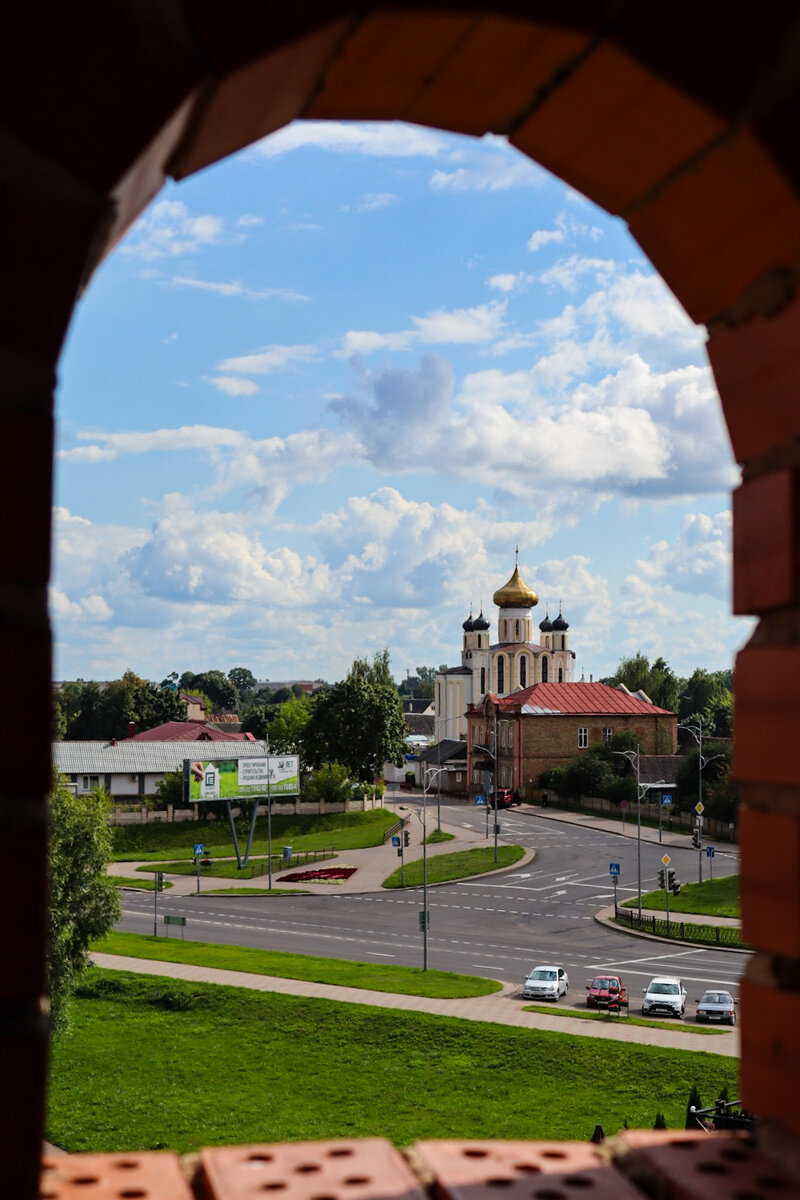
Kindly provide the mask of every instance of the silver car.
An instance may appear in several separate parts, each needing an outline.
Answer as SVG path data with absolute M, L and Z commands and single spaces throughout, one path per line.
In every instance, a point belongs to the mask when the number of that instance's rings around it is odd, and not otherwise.
M 557 1001 L 561 995 L 565 995 L 569 986 L 569 982 L 566 972 L 563 968 L 553 965 L 539 965 L 532 970 L 524 982 L 522 991 L 523 999 L 545 999 Z
M 644 993 L 644 999 L 642 1005 L 642 1014 L 661 1013 L 670 1016 L 683 1017 L 686 1003 L 687 992 L 679 978 L 666 976 L 653 978 Z
M 708 1021 L 718 1021 L 730 1024 L 732 1026 L 736 1024 L 735 1001 L 729 992 L 722 990 L 707 990 L 697 1002 L 696 1021 L 700 1023 Z

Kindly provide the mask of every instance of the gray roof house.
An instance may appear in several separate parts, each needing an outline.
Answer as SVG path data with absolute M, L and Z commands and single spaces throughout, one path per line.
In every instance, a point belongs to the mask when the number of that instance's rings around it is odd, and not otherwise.
M 195 743 L 183 741 L 113 741 L 109 742 L 97 741 L 62 741 L 53 743 L 53 761 L 55 770 L 75 786 L 79 794 L 86 793 L 99 786 L 116 799 L 125 802 L 133 802 L 139 797 L 153 794 L 157 783 L 168 773 L 182 769 L 184 759 L 202 757 L 232 758 L 265 757 L 269 751 L 265 741 Z

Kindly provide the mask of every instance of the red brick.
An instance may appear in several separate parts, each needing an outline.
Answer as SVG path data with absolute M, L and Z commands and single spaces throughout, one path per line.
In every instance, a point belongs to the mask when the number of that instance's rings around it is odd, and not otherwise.
M 735 456 L 742 463 L 800 436 L 800 405 L 796 402 L 800 389 L 800 300 L 796 300 L 772 317 L 756 317 L 739 328 L 717 332 L 709 339 L 708 352 L 717 384 Z
M 739 811 L 739 835 L 742 848 L 741 863 L 742 926 L 744 939 L 763 950 L 800 958 L 800 815 L 743 807 Z M 780 914 L 780 920 L 775 919 L 776 912 Z
M 800 994 L 780 991 L 772 987 L 760 985 L 744 978 L 740 987 L 741 1031 L 741 1078 L 742 1100 L 746 1107 L 763 1119 L 770 1119 L 796 1137 L 800 1137 L 800 1107 L 797 1103 L 797 1080 L 800 1073 Z
M 781 268 L 793 269 L 800 254 L 800 201 L 752 134 L 746 131 L 712 150 L 696 167 L 677 176 L 653 200 L 628 215 L 630 230 L 695 322 L 706 322 L 727 312 L 744 291 L 768 273 Z
M 303 109 L 314 89 L 324 65 L 347 28 L 347 20 L 341 19 L 226 76 L 215 88 L 210 98 L 203 101 L 202 114 L 195 130 L 170 166 L 170 173 L 180 179 L 267 135 L 295 118 Z
M 426 1200 L 424 1191 L 402 1156 L 383 1138 L 298 1143 L 290 1145 L 258 1145 L 204 1149 L 200 1156 L 200 1181 L 204 1200 L 232 1200 L 236 1197 L 263 1195 L 279 1192 L 283 1200 L 310 1200 L 314 1198 L 347 1196 L 347 1200 L 384 1200 L 388 1197 L 401 1197 L 405 1200 Z
M 733 493 L 733 611 L 738 614 L 759 614 L 778 607 L 796 604 L 799 598 L 797 560 L 798 510 L 798 480 L 796 471 L 785 469 L 748 481 Z
M 736 678 L 736 735 L 734 745 L 734 774 L 739 781 L 779 784 L 800 784 L 800 757 L 797 752 L 797 738 L 800 727 L 800 645 L 775 647 L 748 647 L 737 655 Z
M 40 1200 L 85 1200 L 89 1196 L 94 1200 L 120 1200 L 125 1197 L 141 1197 L 147 1200 L 193 1200 L 178 1156 L 168 1152 L 134 1152 L 45 1156 L 41 1165 Z
M 622 211 L 723 129 L 722 123 L 712 114 L 632 60 L 627 54 L 607 42 L 599 46 L 512 135 L 513 144 L 611 212 Z
M 673 1132 L 667 1131 L 656 1141 L 650 1133 L 622 1134 L 611 1146 L 615 1152 L 621 1147 L 624 1155 L 618 1166 L 641 1188 L 644 1195 L 670 1197 L 680 1200 L 741 1200 L 775 1194 L 785 1196 L 793 1194 L 793 1184 L 758 1151 L 752 1139 L 746 1135 L 728 1133 L 712 1135 L 698 1131 Z

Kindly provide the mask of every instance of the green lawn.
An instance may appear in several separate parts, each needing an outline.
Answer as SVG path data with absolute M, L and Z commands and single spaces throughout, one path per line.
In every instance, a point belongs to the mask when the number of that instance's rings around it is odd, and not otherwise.
M 523 847 L 506 845 L 498 847 L 498 860 L 495 864 L 493 847 L 479 847 L 474 849 L 429 857 L 427 864 L 428 883 L 444 882 L 481 874 L 502 867 L 509 867 L 521 859 L 525 852 Z M 423 881 L 423 863 L 421 858 L 405 865 L 405 887 L 421 886 Z M 398 867 L 381 885 L 386 888 L 400 888 L 401 871 Z
M 690 1088 L 696 1083 L 705 1102 L 712 1102 L 724 1086 L 737 1095 L 737 1064 L 733 1059 L 699 1051 L 679 1051 L 404 1012 L 208 985 L 144 978 L 93 969 L 73 1001 L 71 1028 L 51 1051 L 46 1138 L 70 1152 L 168 1148 L 183 1154 L 204 1145 L 382 1135 L 403 1146 L 422 1138 L 588 1139 L 598 1121 L 610 1135 L 624 1126 L 651 1128 L 658 1110 L 672 1129 L 683 1128 Z
M 426 839 L 427 844 L 436 844 L 452 840 L 454 840 L 455 835 L 443 830 L 435 830 Z
M 110 878 L 115 886 L 122 888 L 136 888 L 136 889 L 153 891 L 155 886 L 155 881 L 152 879 L 145 879 L 130 877 L 126 877 L 111 875 Z M 164 890 L 174 887 L 172 883 L 164 880 L 163 885 Z
M 354 961 L 191 941 L 187 939 L 176 940 L 124 932 L 113 932 L 92 947 L 100 952 L 191 964 L 277 977 L 295 979 L 386 992 L 438 998 L 460 998 L 488 995 L 501 989 L 501 984 L 485 978 L 390 964 Z
M 694 883 L 682 885 L 680 893 L 676 896 L 670 895 L 670 914 L 684 913 L 735 918 L 740 917 L 739 875 L 730 875 L 706 881 L 702 884 Z M 643 895 L 642 900 L 643 907 L 660 911 L 666 911 L 666 898 L 663 889 Z M 632 908 L 637 907 L 636 899 L 625 901 L 621 907 Z
M 525 1005 L 522 1010 L 583 1020 L 600 1021 L 613 1024 L 627 1024 L 655 1028 L 666 1029 L 674 1032 L 678 1027 L 679 1031 L 703 1035 L 718 1034 L 724 1031 L 696 1025 L 686 1025 L 681 1022 L 672 1022 L 653 1020 L 639 1017 L 619 1016 L 606 1012 L 579 1010 L 546 1005 Z
M 200 863 L 200 878 L 219 878 L 226 879 L 264 877 L 268 876 L 268 856 L 251 855 L 246 866 L 239 868 L 235 858 L 211 860 L 211 865 L 205 866 Z M 150 873 L 158 871 L 168 874 L 197 876 L 197 866 L 193 859 L 187 860 L 155 861 L 149 860 L 146 865 L 140 865 L 134 869 L 138 872 Z M 285 864 L 280 853 L 272 856 L 272 866 L 273 874 L 303 867 L 313 868 L 316 863 L 322 864 L 337 856 L 332 854 L 317 856 L 301 863 L 297 861 L 298 855 L 295 855 L 291 865 Z
M 192 859 L 194 844 L 199 841 L 213 858 L 235 854 L 228 820 L 224 818 L 209 821 L 120 826 L 112 827 L 115 861 L 142 861 L 181 857 Z M 331 814 L 324 816 L 272 816 L 273 853 L 285 844 L 291 844 L 295 850 L 320 849 L 333 845 L 338 849 L 352 849 L 382 844 L 384 832 L 398 820 L 395 814 L 382 808 L 364 812 Z M 267 816 L 258 816 L 251 853 L 267 854 Z M 249 820 L 239 818 L 236 823 L 241 850 L 245 848 L 249 830 Z

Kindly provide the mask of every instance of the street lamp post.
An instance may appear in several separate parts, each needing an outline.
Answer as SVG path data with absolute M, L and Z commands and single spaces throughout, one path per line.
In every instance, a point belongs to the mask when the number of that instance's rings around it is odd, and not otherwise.
M 615 754 L 625 757 L 635 769 L 637 790 L 637 878 L 638 916 L 641 921 L 642 914 L 642 880 L 641 857 L 641 803 L 650 786 L 660 786 L 664 781 L 662 780 L 653 785 L 648 784 L 642 785 L 640 779 L 640 749 L 636 751 L 614 751 Z
M 704 767 L 709 763 L 724 756 L 720 754 L 709 756 L 703 756 L 703 729 L 702 724 L 699 720 L 697 725 L 678 724 L 678 728 L 691 733 L 698 745 L 698 806 L 698 822 L 700 833 L 698 841 L 698 882 L 703 883 L 702 855 L 703 851 L 702 842 L 702 806 L 703 802 L 702 783 L 702 775 Z
M 429 915 L 427 897 L 427 794 L 428 787 L 433 777 L 438 778 L 443 768 L 427 768 L 423 774 L 423 814 L 422 818 L 423 838 L 423 908 L 421 921 L 423 936 L 423 970 L 428 971 L 428 943 Z

